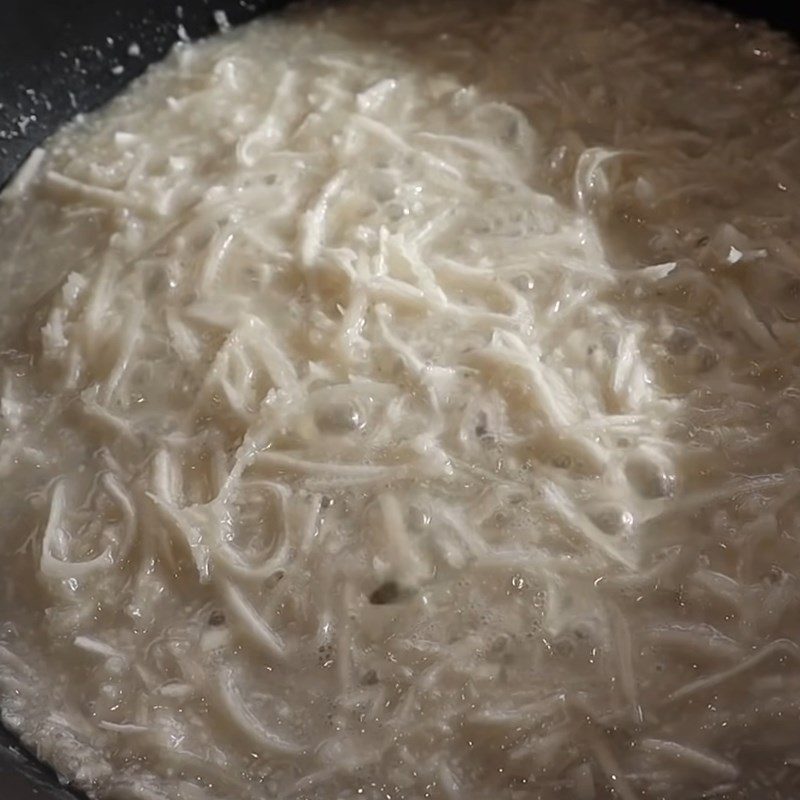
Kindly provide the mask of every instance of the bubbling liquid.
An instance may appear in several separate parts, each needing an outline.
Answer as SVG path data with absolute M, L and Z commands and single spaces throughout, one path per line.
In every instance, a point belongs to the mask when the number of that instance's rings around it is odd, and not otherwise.
M 97 797 L 149 800 L 404 798 L 793 798 L 800 784 L 798 631 L 798 306 L 799 54 L 783 36 L 708 8 L 634 1 L 448 2 L 301 7 L 173 52 L 104 109 L 67 127 L 44 146 L 0 200 L 0 325 L 2 352 L 0 697 L 4 721 L 60 773 Z

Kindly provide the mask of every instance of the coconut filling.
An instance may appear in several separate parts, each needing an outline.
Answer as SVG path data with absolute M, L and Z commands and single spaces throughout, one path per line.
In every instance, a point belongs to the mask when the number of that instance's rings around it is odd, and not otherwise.
M 3 516 L 0 663 L 3 720 L 59 772 L 98 797 L 144 800 L 223 798 L 664 798 L 790 796 L 800 780 L 797 569 L 800 261 L 796 248 L 800 58 L 782 36 L 708 9 L 658 3 L 543 0 L 533 3 L 363 3 L 299 8 L 176 50 L 104 109 L 69 125 L 33 155 L 0 200 L 0 328 L 3 332 L 0 467 Z

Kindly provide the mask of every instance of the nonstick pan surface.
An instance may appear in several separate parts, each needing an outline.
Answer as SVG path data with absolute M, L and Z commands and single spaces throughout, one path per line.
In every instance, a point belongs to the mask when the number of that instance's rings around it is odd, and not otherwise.
M 75 114 L 98 107 L 154 62 L 162 58 L 178 37 L 179 25 L 193 40 L 217 31 L 214 11 L 224 11 L 231 24 L 238 24 L 286 5 L 286 0 L 85 0 L 0 0 L 0 187 L 7 181 L 33 147 Z M 22 748 L 16 740 L 0 727 L 0 800 L 74 800 L 82 796 L 59 784 L 55 774 Z M 730 0 L 715 3 L 743 15 L 763 19 L 800 39 L 800 5 L 784 0 Z

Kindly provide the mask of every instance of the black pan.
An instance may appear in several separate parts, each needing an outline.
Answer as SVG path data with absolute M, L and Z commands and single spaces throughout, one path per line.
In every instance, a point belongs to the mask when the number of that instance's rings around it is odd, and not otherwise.
M 149 64 L 162 58 L 176 39 L 180 23 L 193 39 L 217 30 L 212 11 L 223 10 L 233 25 L 288 4 L 286 0 L 115 0 L 0 0 L 0 187 L 8 180 L 25 156 L 36 144 L 79 111 L 91 110 L 109 99 Z M 710 0 L 743 15 L 761 18 L 800 37 L 800 9 L 790 0 Z M 129 55 L 128 48 L 135 41 L 141 49 L 141 55 Z
M 191 38 L 200 38 L 217 30 L 213 12 L 223 10 L 233 25 L 287 5 L 287 0 L 87 0 L 0 0 L 0 187 L 7 181 L 31 149 L 76 113 L 100 106 L 152 63 L 162 58 L 178 37 L 178 25 L 182 25 Z M 0 800 L 75 800 L 82 796 L 60 785 L 53 771 L 41 764 L 0 727 Z M 717 4 L 747 16 L 760 18 L 800 38 L 800 7 L 789 0 L 715 0 Z M 128 50 L 132 42 L 138 44 L 139 52 Z

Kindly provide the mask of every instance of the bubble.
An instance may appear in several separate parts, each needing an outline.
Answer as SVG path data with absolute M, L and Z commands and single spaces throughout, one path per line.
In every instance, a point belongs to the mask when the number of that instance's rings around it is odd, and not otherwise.
M 576 648 L 572 637 L 568 634 L 564 634 L 557 637 L 551 644 L 551 651 L 556 658 L 569 659 L 574 655 Z
M 505 529 L 509 523 L 509 517 L 508 513 L 502 510 L 498 510 L 493 513 L 491 517 L 491 521 L 494 526 L 499 529 Z
M 552 462 L 553 466 L 560 469 L 568 469 L 572 466 L 573 460 L 571 455 L 567 453 L 559 453 L 553 457 Z
M 634 520 L 633 514 L 625 508 L 612 504 L 599 507 L 589 515 L 594 524 L 604 532 L 610 535 L 620 535 L 630 532 L 633 526 Z
M 369 598 L 369 602 L 374 605 L 384 605 L 396 602 L 400 597 L 401 592 L 398 582 L 391 580 L 387 580 L 370 593 Z
M 265 588 L 270 589 L 274 588 L 280 581 L 284 578 L 285 574 L 284 570 L 279 569 L 274 572 L 266 579 L 265 584 Z
M 214 627 L 221 626 L 225 624 L 226 620 L 225 615 L 221 610 L 215 610 L 210 613 L 208 620 L 208 625 Z
M 639 495 L 648 499 L 652 499 L 671 496 L 675 492 L 675 475 L 645 456 L 637 455 L 630 458 L 625 468 L 625 474 L 630 484 Z
M 486 653 L 489 658 L 499 658 L 504 656 L 507 654 L 511 641 L 511 637 L 506 634 L 499 634 L 490 644 L 487 649 Z
M 669 337 L 666 342 L 666 348 L 669 353 L 673 355 L 685 355 L 691 351 L 697 344 L 696 336 L 690 330 L 682 328 L 676 328 Z
M 391 175 L 385 172 L 376 171 L 372 178 L 372 190 L 375 197 L 379 202 L 390 202 L 397 194 L 397 186 Z
M 477 415 L 475 427 L 475 433 L 478 438 L 482 438 L 491 436 L 488 429 L 488 418 L 485 412 L 482 411 Z
M 367 686 L 371 686 L 376 685 L 379 681 L 379 677 L 375 669 L 368 669 L 364 674 L 361 679 L 362 685 Z
M 534 289 L 535 283 L 533 277 L 527 273 L 523 273 L 514 277 L 511 282 L 514 287 L 522 291 L 530 291 Z
M 769 584 L 776 584 L 785 582 L 787 576 L 785 572 L 776 565 L 772 565 L 766 573 L 762 577 L 762 581 Z
M 396 222 L 400 220 L 404 217 L 410 215 L 410 209 L 406 206 L 397 202 L 388 203 L 385 208 L 388 218 L 392 221 Z
M 115 656 L 107 659 L 105 666 L 109 674 L 114 675 L 122 675 L 125 670 L 125 661 L 119 657 Z
M 718 353 L 713 349 L 706 345 L 699 345 L 689 354 L 689 363 L 692 370 L 699 373 L 707 372 L 714 368 L 718 362 L 719 358 Z
M 318 661 L 320 666 L 324 668 L 331 666 L 334 662 L 334 649 L 332 643 L 326 643 L 318 647 Z
M 416 531 L 421 531 L 428 527 L 431 523 L 431 515 L 428 511 L 417 506 L 411 506 L 408 513 L 409 521 L 409 526 Z
M 318 428 L 325 433 L 340 434 L 362 429 L 365 423 L 361 412 L 354 403 L 335 403 L 317 410 L 315 414 L 315 420 Z

